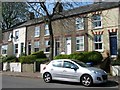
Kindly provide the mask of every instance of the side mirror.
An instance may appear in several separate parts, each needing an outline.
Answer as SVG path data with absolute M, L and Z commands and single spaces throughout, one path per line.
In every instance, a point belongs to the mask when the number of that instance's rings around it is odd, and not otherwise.
M 71 69 L 74 69 L 75 71 L 80 68 L 77 67 L 71 67 Z

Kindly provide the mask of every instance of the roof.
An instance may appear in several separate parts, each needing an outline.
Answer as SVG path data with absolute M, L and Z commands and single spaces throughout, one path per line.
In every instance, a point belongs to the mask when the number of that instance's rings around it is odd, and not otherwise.
M 100 3 L 96 3 L 84 6 L 79 7 L 68 11 L 66 13 L 65 11 L 65 16 L 69 16 L 73 15 L 84 14 L 97 11 L 109 9 L 114 8 L 119 6 L 119 3 L 117 2 L 102 2 Z
M 97 11 L 109 9 L 118 7 L 119 5 L 119 3 L 117 2 L 103 2 L 99 3 L 96 3 L 84 6 L 81 6 L 77 8 L 66 11 L 63 11 L 61 14 L 63 15 L 55 15 L 53 18 L 53 20 L 63 18 L 69 17 L 77 15 L 84 14 Z M 30 20 L 29 20 L 26 22 L 14 28 L 16 28 L 23 27 L 32 25 L 42 23 L 43 22 L 43 18 L 38 18 Z

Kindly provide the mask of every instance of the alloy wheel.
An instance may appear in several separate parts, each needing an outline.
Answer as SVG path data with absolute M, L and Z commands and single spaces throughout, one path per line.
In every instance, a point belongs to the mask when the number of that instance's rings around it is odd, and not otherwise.
M 90 75 L 84 75 L 83 77 L 82 75 L 81 81 L 84 86 L 91 86 L 92 84 L 92 79 Z
M 51 74 L 49 73 L 45 73 L 43 77 L 44 81 L 47 83 L 51 82 L 52 80 Z

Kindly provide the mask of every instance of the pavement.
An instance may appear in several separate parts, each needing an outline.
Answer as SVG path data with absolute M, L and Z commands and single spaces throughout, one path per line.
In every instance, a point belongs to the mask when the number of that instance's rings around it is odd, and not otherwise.
M 42 78 L 42 76 L 40 72 L 16 72 L 4 71 L 0 71 L 0 74 L 5 75 L 13 76 L 17 77 L 21 77 L 34 78 Z M 111 80 L 116 82 L 119 83 L 120 86 L 120 76 L 112 76 L 108 75 L 108 80 Z
M 17 72 L 5 71 L 0 71 L 0 72 L 2 75 L 6 75 L 18 77 L 22 77 L 35 78 L 42 78 L 42 76 L 40 72 L 34 72 L 36 73 L 32 72 Z

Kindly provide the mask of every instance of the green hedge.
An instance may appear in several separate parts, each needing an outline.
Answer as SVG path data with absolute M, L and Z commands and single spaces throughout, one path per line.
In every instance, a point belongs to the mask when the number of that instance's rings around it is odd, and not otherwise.
M 36 56 L 34 55 L 29 55 L 27 56 L 21 56 L 19 59 L 19 60 L 21 63 L 25 63 L 29 64 L 30 63 L 34 63 L 35 60 L 36 62 Z
M 41 58 L 43 59 L 36 59 L 36 62 L 43 63 L 47 63 L 45 62 L 50 61 L 46 58 Z
M 82 53 L 76 52 L 74 53 L 69 55 L 69 59 L 75 59 L 81 61 L 85 58 L 85 55 Z
M 84 62 L 93 62 L 94 64 L 98 64 L 102 61 L 103 57 L 101 53 L 96 51 L 93 51 L 86 53 L 87 52 L 83 53 L 85 55 Z
M 95 66 L 97 64 L 98 64 L 102 61 L 103 57 L 101 53 L 96 51 L 93 51 L 89 52 L 76 52 L 72 54 L 68 55 L 59 55 L 54 58 L 55 59 L 75 59 L 86 63 L 89 62 L 93 62 Z
M 111 62 L 111 65 L 115 66 L 116 65 L 120 65 L 120 60 L 115 60 Z
M 35 55 L 37 59 L 38 58 L 47 58 L 43 51 L 37 51 L 39 52 L 35 52 L 31 55 Z
M 17 60 L 16 56 L 8 56 L 4 57 L 3 55 L 2 60 L 2 62 L 16 62 Z
M 61 54 L 53 58 L 56 59 L 68 59 L 69 57 L 69 55 L 65 55 Z

